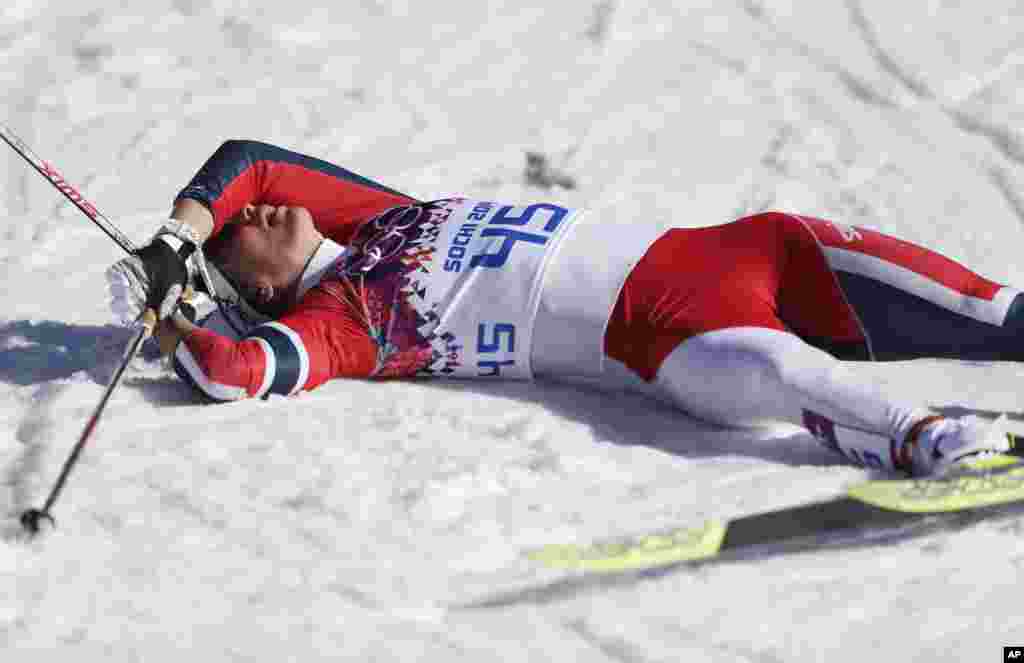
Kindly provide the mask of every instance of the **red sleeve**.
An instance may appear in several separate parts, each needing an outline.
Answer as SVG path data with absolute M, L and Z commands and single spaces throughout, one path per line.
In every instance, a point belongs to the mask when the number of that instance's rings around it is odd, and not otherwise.
M 216 151 L 177 197 L 195 199 L 206 206 L 214 214 L 214 235 L 247 204 L 267 204 L 305 207 L 310 211 L 317 229 L 332 240 L 343 244 L 348 243 L 358 223 L 392 206 L 414 202 L 413 198 L 326 161 L 260 142 L 244 140 L 228 140 Z
M 314 287 L 294 310 L 276 321 L 257 326 L 242 340 L 234 341 L 211 330 L 198 328 L 182 341 L 175 353 L 174 366 L 179 375 L 195 388 L 217 401 L 237 400 L 248 397 L 262 397 L 272 393 L 287 395 L 310 390 L 335 377 L 368 378 L 376 367 L 377 347 L 364 324 L 352 315 L 347 307 L 324 291 Z

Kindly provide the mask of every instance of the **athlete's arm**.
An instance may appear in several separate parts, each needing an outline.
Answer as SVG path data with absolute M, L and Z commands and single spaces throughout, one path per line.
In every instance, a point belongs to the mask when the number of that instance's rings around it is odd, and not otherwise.
M 202 238 L 214 235 L 247 204 L 262 204 L 306 207 L 310 212 L 319 231 L 340 243 L 345 243 L 357 223 L 391 206 L 415 202 L 413 198 L 326 161 L 261 142 L 246 140 L 228 140 L 219 147 L 176 198 L 174 211 L 183 215 L 200 230 L 210 229 Z M 196 207 L 202 208 L 205 214 L 198 211 Z
M 176 219 L 184 222 L 192 228 L 201 244 L 211 236 L 214 228 L 213 215 L 206 207 L 196 200 L 189 198 L 179 198 L 175 202 L 171 215 L 171 219 Z
M 174 369 L 186 382 L 212 400 L 229 401 L 272 394 L 288 395 L 310 390 L 335 377 L 366 378 L 372 374 L 376 365 L 377 348 L 363 324 L 349 315 L 341 304 L 321 290 L 313 288 L 296 309 L 276 321 L 256 326 L 238 341 L 211 330 L 194 325 L 180 316 L 174 318 L 175 330 L 171 343 L 180 340 L 174 352 Z M 160 338 L 162 347 L 168 340 Z

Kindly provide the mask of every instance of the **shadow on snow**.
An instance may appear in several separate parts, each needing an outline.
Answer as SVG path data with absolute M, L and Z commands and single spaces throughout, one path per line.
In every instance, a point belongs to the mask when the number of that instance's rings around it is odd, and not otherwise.
M 121 360 L 132 333 L 132 329 L 116 325 L 76 325 L 62 322 L 20 320 L 0 324 L 0 382 L 21 386 L 35 385 L 68 378 L 84 370 L 91 381 L 104 386 L 108 384 Z M 150 402 L 169 405 L 202 402 L 188 387 L 172 376 L 157 378 L 134 376 L 129 373 L 125 377 L 123 385 L 143 386 L 142 395 Z M 146 361 L 158 361 L 160 355 L 153 341 L 144 344 L 139 356 Z
M 628 446 L 644 446 L 689 459 L 733 456 L 757 458 L 792 466 L 830 466 L 849 465 L 850 461 L 825 447 L 805 429 L 789 425 L 750 427 L 725 427 L 697 419 L 677 408 L 648 396 L 627 391 L 614 392 L 583 385 L 574 385 L 555 382 L 487 382 L 435 380 L 429 383 L 432 387 L 461 391 L 470 390 L 542 405 L 550 412 L 589 425 L 596 441 Z M 931 409 L 950 417 L 975 415 L 992 420 L 1005 413 L 953 405 L 930 405 Z M 1011 422 L 1024 422 L 1023 413 L 1006 413 Z M 894 478 L 890 473 L 874 473 L 876 478 Z
M 62 322 L 21 320 L 0 324 L 0 381 L 21 386 L 30 385 L 68 377 L 85 370 L 94 381 L 105 383 L 113 373 L 113 368 L 107 370 L 105 365 L 120 357 L 131 334 L 131 330 L 113 325 L 96 326 L 67 324 Z
M 700 421 L 669 405 L 637 393 L 603 391 L 590 386 L 549 382 L 488 382 L 432 380 L 429 385 L 442 390 L 475 391 L 542 405 L 552 413 L 590 425 L 597 441 L 629 446 L 646 446 L 687 458 L 744 456 L 760 458 L 789 465 L 827 466 L 846 463 L 843 459 L 819 445 L 809 433 L 790 427 L 728 428 Z M 84 370 L 95 383 L 107 385 L 122 356 L 132 330 L 116 325 L 77 325 L 60 322 L 19 320 L 0 325 L 0 382 L 24 386 L 67 378 Z M 170 375 L 161 377 L 126 377 L 126 384 L 141 388 L 144 399 L 160 406 L 202 402 L 189 387 Z M 950 406 L 934 408 L 950 417 L 977 414 L 992 419 L 1000 413 Z M 139 355 L 151 362 L 160 358 L 154 344 L 147 344 Z M 1009 418 L 1020 421 L 1024 417 L 1013 415 Z
M 474 383 L 470 381 L 437 381 L 430 382 L 431 387 L 461 391 L 471 390 L 541 405 L 550 412 L 591 426 L 595 441 L 626 446 L 644 446 L 689 459 L 732 456 L 743 456 L 768 460 L 788 465 L 830 466 L 845 463 L 842 458 L 821 446 L 808 432 L 788 427 L 729 428 L 698 420 L 678 409 L 648 396 L 627 391 L 611 392 L 588 386 L 548 382 Z

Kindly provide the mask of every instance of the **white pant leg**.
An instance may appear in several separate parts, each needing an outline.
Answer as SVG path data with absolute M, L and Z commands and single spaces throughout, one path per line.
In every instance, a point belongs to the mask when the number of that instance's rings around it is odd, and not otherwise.
M 660 366 L 655 382 L 656 387 L 677 406 L 696 417 L 726 425 L 746 425 L 767 420 L 786 421 L 806 426 L 828 445 L 859 463 L 893 469 L 890 440 L 902 441 L 913 424 L 930 413 L 925 407 L 894 402 L 882 393 L 870 376 L 858 371 L 855 363 L 840 361 L 791 334 L 765 328 L 743 327 L 708 332 L 689 339 L 676 348 Z

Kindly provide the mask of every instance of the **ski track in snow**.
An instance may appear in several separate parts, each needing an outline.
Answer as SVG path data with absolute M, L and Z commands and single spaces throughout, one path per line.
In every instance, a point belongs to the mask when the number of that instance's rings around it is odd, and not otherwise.
M 520 554 L 542 543 L 602 538 L 726 518 L 832 496 L 865 474 L 819 449 L 805 432 L 781 428 L 739 432 L 710 427 L 637 395 L 601 393 L 570 385 L 333 382 L 303 397 L 212 406 L 200 404 L 149 349 L 134 362 L 56 509 L 59 529 L 27 542 L 15 522 L 20 510 L 41 503 L 121 356 L 129 332 L 111 325 L 102 273 L 120 251 L 11 153 L 0 159 L 0 277 L 0 512 L 0 652 L 16 661 L 177 661 L 184 652 L 212 661 L 677 661 L 994 660 L 1003 645 L 1024 642 L 1017 586 L 1024 571 L 1024 518 L 993 522 L 904 543 L 603 577 L 539 569 Z M 0 76 L 7 98 L 5 121 L 136 241 L 144 241 L 179 189 L 223 139 L 251 137 L 315 154 L 424 198 L 456 193 L 509 201 L 549 200 L 668 226 L 706 226 L 765 209 L 787 209 L 875 228 L 940 249 L 997 280 L 1024 285 L 1021 148 L 1022 10 L 1014 3 L 747 0 L 720 2 L 417 3 L 375 0 L 332 8 L 302 1 L 277 6 L 217 0 L 75 5 L 19 0 L 0 9 Z M 866 367 L 896 389 L 952 414 L 1007 412 L 1022 433 L 1022 366 L 923 361 Z M 541 155 L 548 176 L 526 177 L 526 153 Z

